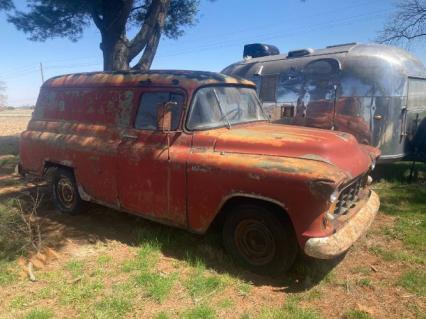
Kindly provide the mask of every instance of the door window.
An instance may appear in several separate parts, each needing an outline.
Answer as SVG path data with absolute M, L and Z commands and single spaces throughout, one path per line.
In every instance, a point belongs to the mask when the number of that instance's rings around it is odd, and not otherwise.
M 157 112 L 158 108 L 168 102 L 176 102 L 177 104 L 172 107 L 172 130 L 176 130 L 178 128 L 180 120 L 183 107 L 184 95 L 173 92 L 149 92 L 143 94 L 138 111 L 135 122 L 135 129 L 152 130 L 157 130 Z

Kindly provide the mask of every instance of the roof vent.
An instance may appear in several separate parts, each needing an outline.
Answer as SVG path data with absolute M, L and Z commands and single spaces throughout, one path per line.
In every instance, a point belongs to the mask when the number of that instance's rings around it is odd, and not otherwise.
M 279 49 L 275 46 L 267 44 L 253 43 L 255 44 L 248 44 L 244 46 L 244 50 L 243 57 L 245 59 L 252 57 L 250 58 L 255 58 L 280 54 L 280 53 Z
M 290 58 L 300 57 L 309 55 L 313 53 L 314 51 L 313 49 L 309 48 L 305 49 L 301 49 L 297 50 L 289 51 L 287 57 Z
M 332 48 L 346 46 L 355 45 L 359 43 L 356 42 L 352 42 L 350 43 L 346 43 L 334 45 L 327 46 L 326 48 Z

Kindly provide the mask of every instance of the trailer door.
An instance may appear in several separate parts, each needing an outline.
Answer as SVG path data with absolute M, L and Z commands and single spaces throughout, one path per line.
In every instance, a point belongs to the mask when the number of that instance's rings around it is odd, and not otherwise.
M 299 103 L 303 109 L 302 115 L 306 126 L 328 129 L 334 129 L 335 123 L 334 124 L 335 114 L 336 94 L 338 77 L 340 72 L 340 65 L 338 61 L 334 59 L 327 58 L 312 61 L 303 68 L 302 73 L 304 81 L 303 86 L 303 94 L 300 98 L 301 103 Z
M 426 127 L 426 124 L 421 124 L 426 121 L 426 79 L 422 78 L 408 78 L 407 101 L 407 107 L 406 116 L 405 120 L 402 125 L 402 132 L 407 135 L 407 138 L 411 141 L 421 138 L 418 136 L 419 126 Z

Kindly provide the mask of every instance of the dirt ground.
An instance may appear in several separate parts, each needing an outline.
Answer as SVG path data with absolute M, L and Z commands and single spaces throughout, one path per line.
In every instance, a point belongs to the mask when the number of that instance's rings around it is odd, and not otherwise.
M 396 217 L 381 212 L 367 235 L 357 242 L 345 256 L 332 261 L 317 261 L 300 257 L 291 272 L 279 278 L 271 278 L 255 275 L 231 263 L 222 249 L 218 235 L 214 233 L 203 236 L 193 235 L 99 206 L 92 206 L 83 216 L 61 216 L 52 206 L 44 185 L 38 188 L 40 193 L 46 193 L 38 212 L 42 228 L 44 251 L 38 258 L 33 259 L 37 281 L 31 282 L 24 270 L 22 276 L 6 285 L 0 285 L 0 318 L 19 318 L 37 309 L 51 309 L 43 316 L 30 318 L 71 318 L 75 317 L 124 318 L 304 318 L 425 318 L 426 306 L 424 295 L 414 293 L 398 284 L 400 276 L 408 269 L 425 270 L 424 261 L 413 265 L 410 259 L 390 259 L 377 252 L 381 250 L 405 252 L 406 248 L 399 238 L 387 235 L 395 227 Z M 172 287 L 164 299 L 152 297 L 146 287 L 126 286 L 140 269 L 132 264 L 146 247 L 151 247 L 155 243 L 155 272 L 165 278 L 176 274 Z M 32 111 L 0 112 L 0 159 L 6 159 L 17 153 L 18 133 L 24 129 Z M 32 183 L 25 183 L 13 176 L 13 161 L 0 169 L 0 200 L 16 197 L 25 198 L 35 194 L 37 189 Z M 210 292 L 199 296 L 192 294 L 191 278 L 200 268 L 205 278 L 218 278 L 220 284 Z M 85 282 L 90 283 L 87 294 L 69 295 L 74 286 L 82 287 Z M 107 304 L 108 297 L 121 295 L 127 302 Z M 19 259 L 11 264 L 24 269 L 28 260 Z M 100 287 L 90 284 L 96 281 L 101 283 Z M 201 282 L 201 289 L 211 283 Z M 64 290 L 61 286 L 69 286 L 70 290 Z M 125 308 L 130 299 L 131 306 Z

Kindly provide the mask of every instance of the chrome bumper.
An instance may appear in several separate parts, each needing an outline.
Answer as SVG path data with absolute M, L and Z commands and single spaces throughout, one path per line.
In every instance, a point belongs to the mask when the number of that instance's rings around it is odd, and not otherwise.
M 375 192 L 371 191 L 369 198 L 363 207 L 340 229 L 335 233 L 327 237 L 311 238 L 306 242 L 304 249 L 305 254 L 320 259 L 330 259 L 343 253 L 350 248 L 353 243 L 357 240 L 365 233 L 372 223 L 378 211 L 380 205 L 380 201 L 378 196 Z

